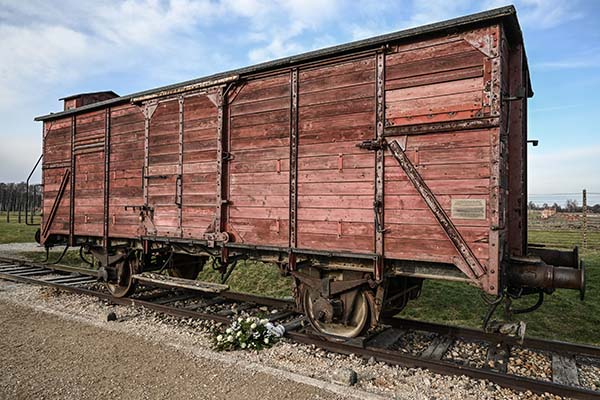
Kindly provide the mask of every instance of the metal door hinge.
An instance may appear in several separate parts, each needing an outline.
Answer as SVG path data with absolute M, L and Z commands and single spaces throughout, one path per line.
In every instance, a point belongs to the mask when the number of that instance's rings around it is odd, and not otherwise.
M 382 137 L 378 139 L 366 140 L 356 145 L 358 147 L 365 150 L 376 151 L 381 150 L 386 148 L 387 143 Z

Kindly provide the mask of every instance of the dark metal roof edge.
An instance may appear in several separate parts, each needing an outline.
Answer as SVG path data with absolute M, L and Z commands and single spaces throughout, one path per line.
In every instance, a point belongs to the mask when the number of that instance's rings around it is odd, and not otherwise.
M 516 8 L 511 5 L 482 12 L 421 26 L 381 35 L 361 40 L 304 53 L 237 69 L 218 73 L 200 78 L 135 93 L 69 110 L 36 117 L 34 121 L 43 121 L 62 117 L 129 101 L 133 98 L 143 96 L 157 92 L 195 84 L 205 81 L 213 80 L 232 75 L 245 75 L 296 64 L 328 56 L 338 55 L 357 50 L 364 50 L 382 45 L 388 42 L 411 38 L 418 36 L 442 32 L 446 30 L 472 25 L 492 20 L 509 18 L 513 20 L 508 24 L 516 39 L 522 42 L 522 34 L 516 16 Z
M 120 97 L 117 93 L 111 90 L 105 90 L 107 91 L 88 92 L 75 94 L 59 98 L 59 100 L 68 100 L 73 98 L 87 95 L 104 94 L 109 93 L 113 94 L 117 97 Z

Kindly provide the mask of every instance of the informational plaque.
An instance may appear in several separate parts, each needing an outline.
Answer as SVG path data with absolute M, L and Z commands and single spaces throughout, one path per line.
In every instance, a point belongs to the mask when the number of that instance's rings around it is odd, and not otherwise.
M 486 199 L 452 199 L 451 204 L 451 217 L 454 219 L 486 219 Z

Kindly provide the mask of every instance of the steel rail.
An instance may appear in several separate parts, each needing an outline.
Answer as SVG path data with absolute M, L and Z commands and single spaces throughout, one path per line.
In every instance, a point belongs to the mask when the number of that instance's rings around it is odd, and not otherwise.
M 384 324 L 389 325 L 393 328 L 417 330 L 435 333 L 446 336 L 483 341 L 491 343 L 500 343 L 513 346 L 517 345 L 531 349 L 542 350 L 557 353 L 563 353 L 581 355 L 600 358 L 600 347 L 582 344 L 552 340 L 532 338 L 525 338 L 521 344 L 518 338 L 496 333 L 489 333 L 481 330 L 470 328 L 439 324 L 428 322 L 407 319 L 393 318 L 383 320 Z
M 421 358 L 404 354 L 400 352 L 370 347 L 363 348 L 345 343 L 325 340 L 321 337 L 297 332 L 287 332 L 286 335 L 296 342 L 320 347 L 327 350 L 348 355 L 353 354 L 368 358 L 372 357 L 377 360 L 389 364 L 414 368 L 422 368 L 445 375 L 465 375 L 477 379 L 485 379 L 505 387 L 522 391 L 530 391 L 540 394 L 551 393 L 566 397 L 578 399 L 600 399 L 600 392 L 582 388 L 563 385 L 548 381 L 537 380 L 517 375 L 501 373 L 486 369 L 479 369 L 447 362 Z
M 218 295 L 229 300 L 236 301 L 254 303 L 278 308 L 282 310 L 288 310 L 296 306 L 293 301 L 265 296 L 258 296 L 245 293 L 230 291 L 224 291 Z M 27 266 L 47 269 L 51 269 L 62 272 L 74 273 L 96 277 L 97 275 L 97 270 L 91 268 L 79 267 L 75 267 L 57 264 L 49 265 L 41 263 L 32 262 L 17 258 L 4 257 L 0 257 L 0 263 L 11 263 L 16 264 L 14 268 Z M 44 285 L 51 283 L 41 280 L 32 279 L 28 280 L 21 280 L 21 282 L 26 283 L 40 284 Z M 0 278 L 10 280 L 16 275 L 6 274 L 2 274 L 2 265 L 0 265 Z M 108 298 L 116 300 L 121 300 L 105 293 L 97 292 L 106 297 L 105 300 Z M 87 289 L 81 289 L 87 292 L 81 294 L 94 295 L 95 291 L 87 291 Z M 141 302 L 136 299 L 136 303 Z M 131 304 L 126 302 L 121 304 Z
M 389 364 L 412 368 L 423 368 L 433 372 L 448 375 L 463 375 L 476 379 L 485 379 L 502 386 L 516 390 L 533 392 L 541 394 L 548 393 L 578 399 L 600 399 L 600 392 L 580 387 L 569 386 L 549 381 L 543 381 L 517 375 L 504 373 L 487 368 L 475 368 L 444 361 L 424 358 L 395 351 L 371 346 L 366 339 L 364 348 L 349 341 L 328 340 L 309 331 L 301 332 L 291 329 L 285 333 L 288 338 L 296 342 L 320 347 L 325 350 L 348 355 L 352 354 L 375 359 Z M 26 276 L 18 275 L 18 271 L 9 268 L 4 273 L 0 265 L 0 279 L 51 287 L 79 294 L 98 298 L 112 304 L 143 307 L 158 312 L 178 317 L 208 320 L 223 323 L 232 321 L 227 316 L 202 312 L 134 298 L 116 298 L 107 293 Z M 479 340 L 491 343 L 519 344 L 516 339 L 501 335 L 496 335 L 473 329 L 402 319 L 392 319 L 384 321 L 394 328 L 403 329 L 422 330 L 449 336 Z M 526 339 L 522 346 L 559 353 L 564 352 L 576 355 L 597 356 L 600 352 L 600 348 L 584 345 L 538 339 Z M 222 297 L 227 300 L 269 305 L 284 309 L 294 305 L 290 301 L 263 297 L 234 292 L 223 292 L 213 297 Z M 54 268 L 58 271 L 73 273 L 79 269 L 92 276 L 90 269 L 73 268 L 61 269 L 46 265 L 5 258 L 0 258 L 0 262 L 18 263 L 24 268 L 39 267 L 41 273 L 47 272 L 48 268 Z

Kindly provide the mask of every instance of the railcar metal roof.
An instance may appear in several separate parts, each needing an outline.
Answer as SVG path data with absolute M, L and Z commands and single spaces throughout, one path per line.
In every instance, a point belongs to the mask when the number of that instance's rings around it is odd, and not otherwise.
M 69 100 L 77 97 L 84 96 L 94 95 L 103 94 L 107 94 L 114 95 L 114 97 L 119 97 L 119 95 L 113 91 L 109 90 L 109 91 L 89 92 L 75 94 L 60 98 L 58 99 L 61 100 Z
M 219 81 L 235 75 L 242 77 L 250 74 L 268 71 L 274 69 L 292 66 L 300 63 L 312 61 L 328 57 L 344 55 L 356 51 L 363 51 L 376 48 L 387 43 L 411 39 L 419 36 L 434 35 L 450 32 L 472 26 L 482 25 L 497 21 L 503 21 L 507 29 L 507 33 L 511 41 L 519 43 L 523 42 L 522 32 L 517 19 L 515 7 L 511 5 L 440 22 L 403 30 L 366 39 L 304 53 L 233 70 L 219 73 L 191 80 L 118 97 L 69 110 L 36 117 L 34 121 L 42 121 L 54 119 L 131 101 L 132 99 L 147 96 L 163 91 L 167 91 L 191 85 L 197 85 L 215 80 Z M 529 96 L 533 95 L 529 81 Z

